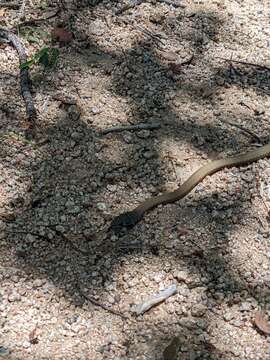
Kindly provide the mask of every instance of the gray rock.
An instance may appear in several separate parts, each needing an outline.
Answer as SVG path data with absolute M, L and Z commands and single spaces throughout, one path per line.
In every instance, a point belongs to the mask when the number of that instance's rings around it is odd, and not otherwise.
M 140 138 L 144 139 L 149 138 L 150 134 L 151 134 L 149 130 L 141 130 L 137 132 L 137 136 Z
M 177 281 L 182 282 L 186 282 L 184 283 L 188 282 L 189 274 L 187 272 L 183 271 L 179 271 L 175 273 L 174 276 L 175 277 Z
M 41 279 L 35 279 L 33 282 L 33 287 L 36 288 L 41 287 L 44 283 L 45 282 Z
M 33 235 L 29 233 L 26 235 L 26 236 L 25 240 L 30 243 L 34 243 L 36 241 L 36 237 Z
M 95 115 L 100 114 L 102 111 L 102 109 L 95 106 L 91 108 L 91 112 Z
M 89 32 L 93 35 L 98 36 L 102 36 L 106 31 L 106 25 L 101 20 L 97 19 L 90 24 L 89 28 Z
M 19 294 L 15 292 L 11 293 L 8 297 L 8 301 L 10 302 L 14 302 L 22 300 L 21 299 L 21 298 L 20 294 Z
M 205 305 L 201 304 L 197 304 L 195 305 L 191 308 L 191 312 L 192 316 L 199 317 L 203 316 L 207 310 L 207 307 Z
M 252 308 L 252 304 L 248 302 L 243 302 L 240 306 L 240 311 L 250 311 Z
M 101 211 L 105 211 L 107 208 L 106 204 L 102 202 L 100 202 L 96 204 L 97 208 Z
M 151 151 L 147 151 L 143 153 L 144 158 L 149 159 L 151 159 L 157 156 L 156 155 L 154 152 Z
M 65 230 L 64 226 L 60 225 L 57 225 L 55 228 L 57 232 L 59 232 L 64 233 L 65 231 Z
M 231 321 L 234 317 L 233 313 L 229 312 L 228 312 L 224 314 L 223 317 L 225 321 Z

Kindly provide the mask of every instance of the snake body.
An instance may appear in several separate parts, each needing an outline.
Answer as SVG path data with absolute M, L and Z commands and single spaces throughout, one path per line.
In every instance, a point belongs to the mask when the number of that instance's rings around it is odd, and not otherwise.
M 262 158 L 270 156 L 270 143 L 259 148 L 249 152 L 226 158 L 213 161 L 201 167 L 195 172 L 178 188 L 174 191 L 170 192 L 166 192 L 158 196 L 152 197 L 139 204 L 134 210 L 121 214 L 112 220 L 111 227 L 112 230 L 117 231 L 124 227 L 131 227 L 141 220 L 146 212 L 161 204 L 171 203 L 179 200 L 186 196 L 191 190 L 207 176 L 211 175 L 224 168 L 228 168 L 236 166 L 241 166 L 249 164 Z

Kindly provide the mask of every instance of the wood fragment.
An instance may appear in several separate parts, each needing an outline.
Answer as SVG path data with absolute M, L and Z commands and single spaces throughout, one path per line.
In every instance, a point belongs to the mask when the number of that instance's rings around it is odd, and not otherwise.
M 168 298 L 173 295 L 177 292 L 177 288 L 175 284 L 174 284 L 155 295 L 143 302 L 139 304 L 135 305 L 134 309 L 133 307 L 133 312 L 138 316 L 143 314 L 150 309 L 158 304 L 163 302 Z
M 267 321 L 265 317 L 265 315 L 262 311 L 258 311 L 255 313 L 254 322 L 254 323 L 258 329 L 264 333 L 264 334 L 269 335 L 270 335 L 270 322 Z
M 146 130 L 151 130 L 158 129 L 162 126 L 160 124 L 156 123 L 148 123 L 150 124 L 145 123 L 140 123 L 140 124 L 121 126 L 115 126 L 101 131 L 102 136 L 103 135 L 113 132 L 131 131 Z

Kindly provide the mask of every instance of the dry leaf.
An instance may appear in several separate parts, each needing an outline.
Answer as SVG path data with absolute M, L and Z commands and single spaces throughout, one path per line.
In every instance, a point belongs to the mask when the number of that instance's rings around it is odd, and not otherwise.
M 52 39 L 59 42 L 59 43 L 66 44 L 70 43 L 73 39 L 73 34 L 69 31 L 64 28 L 60 27 L 57 27 L 53 29 L 51 33 Z
M 265 314 L 261 311 L 257 311 L 255 314 L 254 323 L 260 331 L 261 331 L 265 334 L 270 335 L 270 322 L 267 321 L 265 317 Z
M 176 360 L 178 355 L 178 353 L 180 349 L 180 345 L 181 345 L 180 341 L 178 337 L 174 337 L 168 346 L 167 346 L 163 352 L 163 359 L 166 360 Z

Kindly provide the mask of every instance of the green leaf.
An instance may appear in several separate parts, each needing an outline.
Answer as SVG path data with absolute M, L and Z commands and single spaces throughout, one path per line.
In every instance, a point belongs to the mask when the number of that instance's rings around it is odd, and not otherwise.
M 31 59 L 21 64 L 20 67 L 22 69 L 29 69 L 32 65 L 37 64 L 41 65 L 46 69 L 53 67 L 56 63 L 58 59 L 59 55 L 59 50 L 55 48 L 44 47 L 36 52 L 32 57 Z
M 20 68 L 21 70 L 28 69 L 34 64 L 34 60 L 33 59 L 29 59 L 31 60 L 25 62 L 21 64 L 20 63 Z

